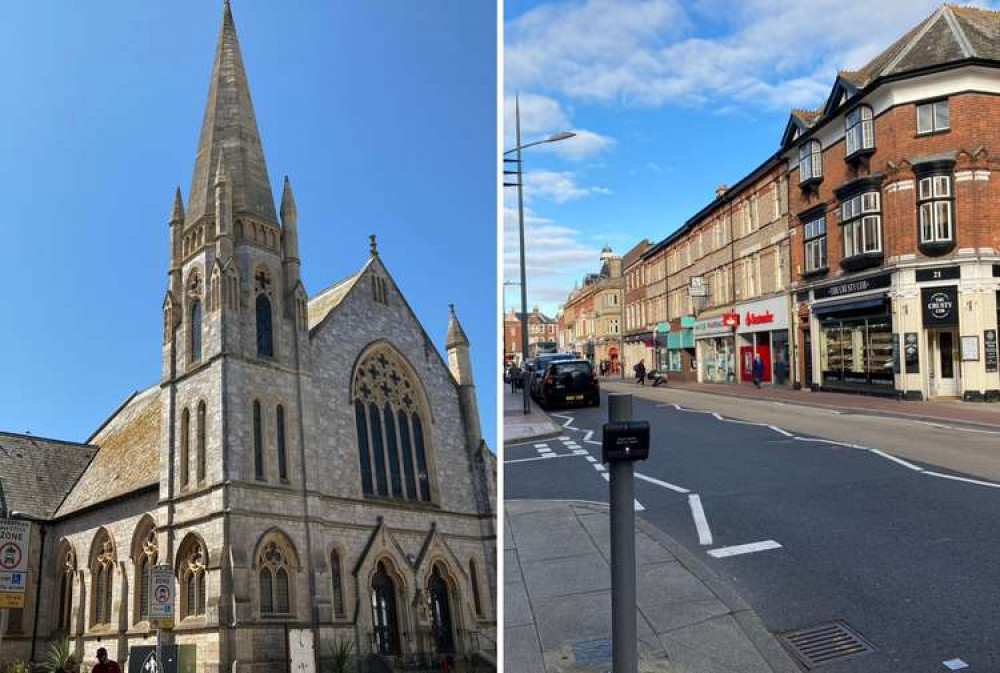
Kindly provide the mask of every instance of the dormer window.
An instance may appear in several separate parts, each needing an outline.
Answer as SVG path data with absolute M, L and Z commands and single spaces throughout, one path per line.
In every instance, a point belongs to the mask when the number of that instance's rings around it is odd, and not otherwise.
M 815 140 L 810 140 L 800 147 L 799 154 L 799 172 L 800 186 L 804 186 L 820 182 L 822 178 L 822 149 L 819 141 Z
M 869 106 L 863 105 L 855 108 L 845 116 L 846 132 L 845 136 L 846 150 L 846 157 L 849 158 L 866 153 L 874 150 L 873 112 Z

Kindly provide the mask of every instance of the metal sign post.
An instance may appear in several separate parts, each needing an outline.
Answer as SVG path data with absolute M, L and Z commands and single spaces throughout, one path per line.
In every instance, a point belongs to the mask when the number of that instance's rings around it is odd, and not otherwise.
M 636 611 L 636 575 L 634 489 L 634 461 L 646 459 L 649 448 L 649 423 L 632 421 L 632 394 L 609 394 L 609 422 L 603 427 L 602 452 L 603 462 L 610 464 L 610 513 L 612 620 L 612 656 L 614 673 L 638 673 Z
M 157 673 L 164 673 L 167 669 L 162 650 L 163 642 L 162 631 L 173 627 L 173 623 L 175 591 L 173 572 L 170 565 L 155 565 L 152 570 L 150 578 L 150 621 L 156 624 L 156 659 Z

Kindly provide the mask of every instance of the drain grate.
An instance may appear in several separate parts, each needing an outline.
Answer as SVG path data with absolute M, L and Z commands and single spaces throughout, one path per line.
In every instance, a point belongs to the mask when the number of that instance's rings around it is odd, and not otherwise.
M 838 661 L 874 652 L 875 648 L 843 622 L 830 622 L 795 631 L 783 633 L 781 637 L 793 653 L 806 668 L 812 669 L 827 663 Z

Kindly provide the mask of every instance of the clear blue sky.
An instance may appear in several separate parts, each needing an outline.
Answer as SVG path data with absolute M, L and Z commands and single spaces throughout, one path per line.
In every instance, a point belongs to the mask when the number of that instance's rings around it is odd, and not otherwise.
M 520 92 L 524 142 L 542 138 L 556 131 L 575 130 L 579 137 L 525 151 L 529 301 L 552 313 L 584 273 L 598 271 L 600 248 L 607 242 L 620 255 L 642 239 L 661 240 L 713 199 L 716 186 L 735 183 L 777 150 L 791 107 L 815 108 L 825 102 L 838 70 L 860 67 L 937 8 L 938 0 L 816 0 L 795 3 L 784 0 L 701 0 L 684 2 L 680 0 L 505 0 L 505 144 L 512 147 L 512 96 Z M 506 194 L 505 279 L 516 279 L 518 272 L 512 194 Z M 519 292 L 515 286 L 505 294 L 508 308 Z
M 5 4 L 0 31 L 0 201 L 0 354 L 0 429 L 81 441 L 132 391 L 159 381 L 161 352 L 161 303 L 167 284 L 168 220 L 175 185 L 180 185 L 186 202 L 222 8 L 222 0 L 174 0 L 170 2 L 38 0 Z M 298 208 L 303 279 L 312 294 L 361 267 L 368 255 L 368 233 L 378 233 L 382 257 L 435 342 L 443 349 L 449 302 L 454 302 L 471 342 L 484 434 L 495 449 L 496 311 L 496 9 L 486 0 L 384 0 L 361 2 L 231 0 L 272 185 L 277 196 L 283 174 L 291 176 Z

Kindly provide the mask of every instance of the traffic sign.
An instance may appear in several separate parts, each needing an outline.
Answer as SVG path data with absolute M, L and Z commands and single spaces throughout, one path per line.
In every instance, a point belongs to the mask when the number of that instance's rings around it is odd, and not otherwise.
M 30 524 L 26 521 L 0 518 L 0 608 L 23 608 L 27 580 L 26 576 L 28 561 Z
M 174 588 L 174 577 L 171 565 L 158 565 L 153 567 L 150 582 L 150 620 L 154 621 L 162 628 L 170 628 L 173 622 L 175 593 Z

